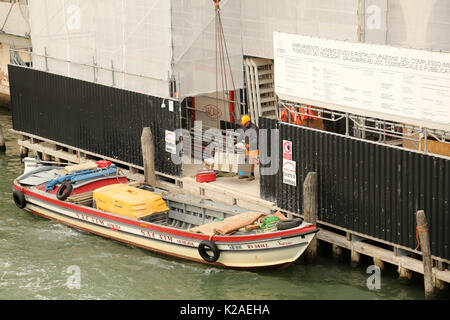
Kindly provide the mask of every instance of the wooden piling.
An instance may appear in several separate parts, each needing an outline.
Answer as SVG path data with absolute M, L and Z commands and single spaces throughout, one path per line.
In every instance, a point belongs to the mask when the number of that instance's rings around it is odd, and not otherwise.
M 21 145 L 19 149 L 19 153 L 21 161 L 23 158 L 28 157 L 29 149 Z M 19 141 L 24 141 L 29 139 L 28 137 L 21 135 L 20 135 L 19 139 L 21 140 Z
M 317 221 L 318 205 L 318 177 L 316 172 L 309 172 L 304 182 L 303 187 L 303 206 L 304 220 L 316 226 Z M 317 237 L 314 237 L 307 248 L 305 253 L 305 257 L 308 262 L 315 262 L 317 255 L 317 245 L 318 247 Z
M 21 160 L 26 157 L 28 157 L 29 150 L 28 149 L 28 148 L 21 146 L 19 150 L 20 158 Z
M 343 248 L 341 246 L 334 244 L 332 246 L 332 254 L 334 259 L 338 261 L 340 261 L 342 258 L 343 252 Z
M 0 151 L 5 151 L 6 149 L 5 140 L 3 134 L 3 129 L 1 125 L 0 126 Z
M 43 153 L 42 156 L 42 160 L 45 161 L 51 161 L 52 159 L 50 155 L 46 153 Z
M 355 250 L 351 250 L 351 263 L 353 266 L 357 266 L 359 264 L 361 256 L 360 253 L 356 252 Z
M 141 139 L 141 144 L 143 160 L 144 168 L 144 183 L 156 187 L 156 181 L 155 168 L 154 155 L 155 157 L 154 150 L 155 150 L 154 145 L 153 136 L 150 127 L 145 127 L 142 132 Z
M 59 151 L 62 150 L 62 147 L 56 144 L 55 145 L 54 143 L 53 148 L 55 151 Z M 58 164 L 62 162 L 61 160 L 62 159 L 58 157 L 54 157 L 54 161 L 58 163 Z
M 435 282 L 436 288 L 442 291 L 444 291 L 446 288 L 446 282 L 436 279 L 435 278 Z M 447 270 L 448 266 L 445 262 L 439 261 L 438 261 L 437 265 L 437 269 L 441 271 L 446 270 Z
M 428 221 L 423 210 L 419 210 L 416 214 L 417 230 L 418 238 L 420 246 L 422 252 L 422 256 L 424 271 L 425 298 L 429 299 L 433 298 L 435 293 L 432 268 L 432 263 L 430 246 Z
M 398 274 L 400 279 L 409 280 L 411 280 L 413 275 L 412 271 L 406 268 L 399 266 L 397 270 Z
M 384 261 L 380 259 L 373 257 L 373 261 L 374 265 L 375 265 L 380 268 L 381 271 L 385 270 L 384 269 Z
M 358 266 L 360 261 L 361 257 L 360 253 L 353 249 L 353 244 L 350 249 L 350 262 L 351 266 Z M 346 235 L 346 240 L 352 243 L 353 243 L 353 236 L 351 233 L 347 232 Z

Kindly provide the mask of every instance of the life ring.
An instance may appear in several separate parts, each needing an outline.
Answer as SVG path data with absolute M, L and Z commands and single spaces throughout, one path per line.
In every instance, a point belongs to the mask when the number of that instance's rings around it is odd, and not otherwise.
M 26 203 L 27 203 L 24 195 L 21 191 L 14 189 L 13 192 L 13 198 L 15 203 L 18 208 L 23 209 L 26 207 Z
M 277 229 L 280 230 L 284 230 L 294 228 L 298 226 L 302 223 L 302 220 L 300 219 L 287 219 L 285 220 L 280 220 L 277 224 Z
M 217 261 L 220 255 L 220 252 L 216 244 L 212 241 L 208 240 L 205 240 L 200 243 L 198 247 L 198 251 L 201 257 L 206 261 L 212 263 Z M 213 255 L 211 256 L 205 251 L 210 250 L 213 252 Z
M 71 182 L 69 181 L 65 181 L 65 182 L 61 184 L 61 185 L 58 189 L 56 196 L 58 200 L 64 201 L 69 197 L 73 190 L 73 187 Z

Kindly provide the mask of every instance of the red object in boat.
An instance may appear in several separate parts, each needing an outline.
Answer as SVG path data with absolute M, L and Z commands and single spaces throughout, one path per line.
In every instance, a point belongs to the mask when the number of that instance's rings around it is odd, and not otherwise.
M 214 170 L 198 170 L 196 176 L 196 181 L 200 183 L 207 182 L 216 181 L 216 174 Z
M 111 166 L 111 162 L 106 160 L 101 160 L 96 162 L 97 166 L 101 168 L 105 168 Z

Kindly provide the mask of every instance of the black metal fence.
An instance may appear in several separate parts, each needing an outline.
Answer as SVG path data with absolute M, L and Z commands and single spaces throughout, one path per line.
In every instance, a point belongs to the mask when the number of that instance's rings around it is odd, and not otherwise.
M 430 225 L 432 254 L 441 258 L 450 259 L 450 160 L 443 157 L 433 156 L 343 136 L 282 123 L 270 119 L 260 118 L 260 127 L 270 129 L 278 128 L 280 133 L 280 141 L 287 140 L 292 142 L 292 160 L 296 161 L 296 187 L 283 182 L 283 174 L 281 166 L 283 154 L 280 142 L 280 169 L 275 176 L 261 176 L 261 196 L 268 200 L 275 200 L 280 208 L 294 212 L 302 212 L 302 186 L 308 172 L 313 171 L 318 172 L 319 182 L 319 208 L 318 219 L 322 221 L 413 249 L 417 247 L 415 211 L 424 209 Z
M 150 127 L 155 140 L 155 168 L 159 172 L 175 176 L 181 175 L 181 165 L 175 165 L 171 160 L 171 155 L 165 150 L 165 130 L 174 130 L 180 127 L 180 113 L 181 103 L 173 100 L 173 108 L 169 108 L 169 101 L 160 98 L 119 89 L 18 66 L 9 65 L 9 70 L 13 126 L 14 130 L 32 134 L 84 150 L 139 166 L 143 166 L 140 140 L 143 127 Z M 166 107 L 161 108 L 163 101 Z

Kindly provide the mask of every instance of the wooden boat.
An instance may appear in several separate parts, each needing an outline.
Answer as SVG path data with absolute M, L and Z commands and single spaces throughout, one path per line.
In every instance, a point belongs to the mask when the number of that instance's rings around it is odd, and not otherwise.
M 25 173 L 14 181 L 13 196 L 17 206 L 42 217 L 57 221 L 71 227 L 166 255 L 198 262 L 232 268 L 245 268 L 286 267 L 299 258 L 318 231 L 316 227 L 301 220 L 288 219 L 284 225 L 279 221 L 279 228 L 265 229 L 258 228 L 248 231 L 243 227 L 228 234 L 202 234 L 194 231 L 196 227 L 206 226 L 217 220 L 227 221 L 249 211 L 237 206 L 230 206 L 217 203 L 210 200 L 200 199 L 177 193 L 172 193 L 145 185 L 138 185 L 138 189 L 162 196 L 169 210 L 166 212 L 137 219 L 98 209 L 93 204 L 92 192 L 107 185 L 131 183 L 125 177 L 117 174 L 109 174 L 74 183 L 69 197 L 63 200 L 59 199 L 58 192 L 63 184 L 56 185 L 54 190 L 46 190 L 46 185 L 51 180 L 61 175 L 61 171 L 65 167 L 49 166 L 41 166 Z

